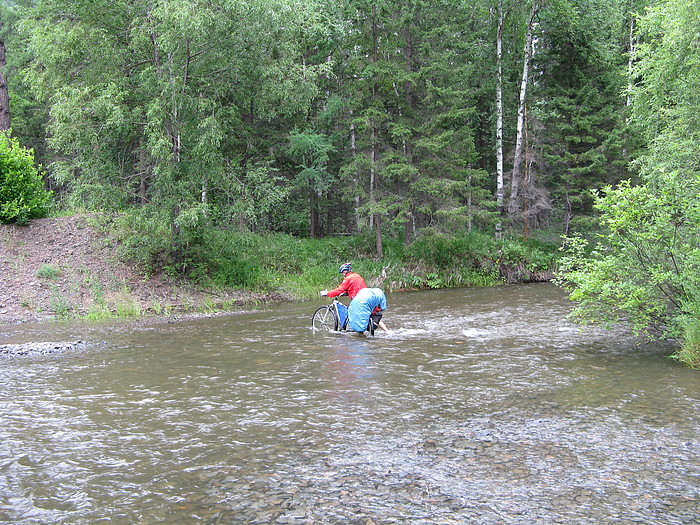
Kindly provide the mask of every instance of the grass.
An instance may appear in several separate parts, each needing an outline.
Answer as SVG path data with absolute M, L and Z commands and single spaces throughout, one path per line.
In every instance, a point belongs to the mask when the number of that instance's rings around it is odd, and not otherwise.
M 44 264 L 38 269 L 36 273 L 37 277 L 44 279 L 53 280 L 57 279 L 61 274 L 61 270 L 50 265 Z
M 115 223 L 115 239 L 119 241 L 120 252 L 124 260 L 139 264 L 147 276 L 164 271 L 172 277 L 182 278 L 207 289 L 229 289 L 281 294 L 292 299 L 307 299 L 317 297 L 319 290 L 333 287 L 339 280 L 337 269 L 343 262 L 352 261 L 354 270 L 363 275 L 369 286 L 378 286 L 387 290 L 479 286 L 496 284 L 503 281 L 499 272 L 504 266 L 517 267 L 523 273 L 546 270 L 555 263 L 558 245 L 552 242 L 511 239 L 496 241 L 492 235 L 473 233 L 462 235 L 425 234 L 406 247 L 399 239 L 384 237 L 384 257 L 380 260 L 375 257 L 374 238 L 370 235 L 357 235 L 312 239 L 277 233 L 256 234 L 201 226 L 191 231 L 183 232 L 176 238 L 169 238 L 171 230 L 160 223 L 157 217 L 125 217 Z
M 145 275 L 165 274 L 183 283 L 214 291 L 245 291 L 280 296 L 294 300 L 315 299 L 320 290 L 334 288 L 342 280 L 337 268 L 346 261 L 352 262 L 354 270 L 363 275 L 368 285 L 389 291 L 494 285 L 503 282 L 501 271 L 504 265 L 514 265 L 520 268 L 539 270 L 555 264 L 558 245 L 550 242 L 512 239 L 496 241 L 491 234 L 443 235 L 427 232 L 406 247 L 400 239 L 384 236 L 384 257 L 378 259 L 375 254 L 374 236 L 362 234 L 314 239 L 278 233 L 257 234 L 200 226 L 174 237 L 166 216 L 127 214 L 89 218 L 92 222 L 110 235 L 108 239 L 124 262 L 137 265 Z M 91 319 L 138 316 L 145 311 L 160 313 L 167 309 L 159 304 L 140 305 L 119 283 L 104 286 L 85 270 L 82 274 L 82 285 L 88 288 L 91 305 L 84 316 Z M 36 274 L 43 279 L 55 279 L 61 274 L 60 269 L 45 265 Z M 207 311 L 226 308 L 212 300 L 202 304 L 180 305 Z M 64 312 L 72 310 L 56 298 L 53 308 Z
M 51 311 L 61 318 L 70 318 L 70 313 L 73 307 L 63 293 L 59 290 L 57 286 L 53 285 L 51 289 L 51 295 L 49 301 L 49 307 Z

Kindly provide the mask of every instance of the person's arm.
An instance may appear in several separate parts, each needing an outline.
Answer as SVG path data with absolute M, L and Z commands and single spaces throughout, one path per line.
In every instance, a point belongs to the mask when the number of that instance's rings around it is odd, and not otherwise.
M 345 278 L 338 287 L 330 291 L 326 290 L 322 291 L 321 295 L 329 297 L 334 297 L 342 295 L 347 292 L 349 286 L 350 280 L 347 278 Z

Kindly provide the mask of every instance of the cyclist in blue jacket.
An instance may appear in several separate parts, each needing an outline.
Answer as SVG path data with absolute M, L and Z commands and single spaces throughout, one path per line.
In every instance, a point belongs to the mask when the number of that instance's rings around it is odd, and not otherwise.
M 382 321 L 382 313 L 387 307 L 386 297 L 383 291 L 378 288 L 364 288 L 358 292 L 353 300 L 350 304 L 348 312 L 348 329 L 353 331 L 360 332 L 368 331 L 373 335 L 377 326 L 388 333 L 388 330 Z

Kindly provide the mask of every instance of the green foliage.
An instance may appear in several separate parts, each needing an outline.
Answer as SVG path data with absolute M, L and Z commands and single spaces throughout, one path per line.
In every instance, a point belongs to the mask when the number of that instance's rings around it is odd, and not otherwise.
M 486 2 L 459 3 L 449 6 L 426 2 L 294 0 L 224 2 L 69 0 L 36 0 L 12 17 L 12 86 L 23 136 L 32 135 L 33 144 L 48 144 L 52 150 L 41 152 L 63 204 L 69 208 L 121 211 L 133 207 L 158 205 L 171 217 L 202 205 L 212 226 L 319 236 L 362 232 L 378 218 L 386 237 L 402 238 L 408 246 L 425 227 L 449 235 L 492 228 L 497 220 L 493 195 L 495 74 L 493 5 Z M 531 165 L 537 203 L 528 209 L 538 220 L 549 210 L 550 195 L 558 212 L 591 210 L 588 188 L 619 179 L 631 151 L 622 100 L 626 6 L 618 0 L 555 1 L 540 8 L 536 78 L 529 104 L 531 150 L 543 153 Z M 505 144 L 512 142 L 527 5 L 509 1 L 502 6 L 509 14 L 504 33 Z M 169 239 L 183 240 L 176 232 Z
M 418 280 L 414 276 L 413 280 L 423 286 L 434 288 L 449 286 L 462 286 L 472 284 L 493 284 L 501 280 L 524 282 L 546 280 L 557 263 L 557 247 L 555 243 L 532 240 L 527 242 L 516 239 L 507 239 L 495 240 L 490 236 L 482 234 L 473 234 L 461 236 L 449 236 L 433 234 L 423 236 L 410 245 L 406 251 L 407 258 L 425 269 Z
M 700 235 L 700 164 L 697 153 L 700 148 L 697 117 L 700 112 L 700 77 L 695 66 L 700 55 L 695 36 L 698 32 L 697 1 L 689 4 L 675 0 L 667 0 L 656 5 L 641 22 L 643 40 L 637 66 L 638 81 L 633 93 L 633 117 L 649 139 L 649 148 L 638 161 L 643 184 L 636 186 L 626 181 L 615 188 L 609 187 L 596 196 L 595 205 L 605 229 L 588 255 L 585 241 L 570 242 L 570 251 L 562 263 L 561 283 L 578 303 L 575 313 L 582 321 L 611 323 L 625 321 L 640 332 L 678 338 L 682 347 L 677 357 L 687 364 L 698 367 L 698 313 L 700 309 L 700 251 L 697 240 Z
M 36 273 L 37 277 L 44 279 L 53 280 L 57 278 L 61 275 L 61 271 L 53 266 L 44 264 L 38 269 Z
M 210 279 L 216 286 L 249 288 L 255 289 L 259 288 L 261 269 L 261 261 L 252 255 L 258 240 L 252 234 L 244 233 L 230 233 L 211 230 L 205 234 L 205 242 L 192 250 L 192 257 L 201 268 L 204 275 L 200 275 L 200 279 Z
M 629 34 L 630 17 L 624 4 L 607 0 L 593 0 L 589 2 L 575 2 L 555 0 L 546 4 L 540 13 L 538 44 L 533 67 L 541 73 L 532 90 L 536 102 L 531 104 L 531 117 L 539 124 L 534 127 L 535 140 L 542 145 L 536 177 L 540 184 L 544 184 L 552 198 L 555 210 L 562 215 L 590 216 L 594 204 L 589 190 L 618 182 L 631 176 L 628 165 L 638 145 L 633 131 L 626 123 L 628 114 L 622 93 L 628 80 L 625 76 Z
M 409 259 L 429 265 L 434 268 L 443 269 L 459 266 L 466 266 L 479 269 L 482 261 L 488 259 L 490 253 L 495 253 L 495 242 L 491 237 L 480 234 L 474 234 L 462 236 L 450 236 L 434 234 L 427 234 L 415 241 L 406 249 Z
M 34 163 L 33 153 L 20 145 L 18 140 L 9 137 L 4 133 L 0 132 L 0 222 L 25 224 L 33 219 L 45 217 L 49 210 L 51 199 L 51 194 L 45 190 L 43 181 Z
M 386 254 L 384 258 L 377 260 L 372 250 L 372 235 L 362 235 L 305 239 L 283 234 L 259 234 L 214 228 L 194 209 L 179 215 L 173 222 L 155 206 L 148 212 L 119 215 L 109 227 L 122 257 L 142 265 L 145 273 L 153 275 L 165 272 L 172 276 L 196 281 L 207 287 L 238 288 L 276 293 L 295 298 L 314 298 L 319 290 L 334 286 L 340 278 L 337 269 L 342 262 L 351 261 L 355 270 L 362 274 L 370 286 L 380 286 L 389 290 L 411 288 L 437 288 L 453 286 L 489 285 L 499 282 L 499 273 L 504 258 L 524 268 L 542 269 L 546 261 L 553 262 L 554 245 L 532 241 L 526 244 L 515 240 L 495 242 L 490 236 L 478 233 L 466 236 L 424 235 L 406 248 L 398 238 L 385 239 Z
M 700 370 L 700 312 L 696 307 L 696 311 L 686 315 L 680 316 L 676 319 L 677 327 L 678 331 L 683 334 L 680 348 L 671 356 L 684 365 L 695 369 Z
M 700 297 L 696 292 L 700 287 L 700 250 L 694 241 L 700 233 L 699 194 L 700 186 L 693 191 L 677 187 L 672 190 L 671 181 L 667 180 L 668 186 L 661 192 L 652 191 L 649 186 L 635 186 L 625 183 L 598 196 L 596 204 L 606 229 L 589 255 L 585 253 L 587 242 L 570 239 L 568 256 L 561 261 L 561 284 L 571 292 L 571 298 L 578 302 L 574 315 L 583 321 L 611 323 L 627 321 L 639 332 L 649 333 L 653 329 L 672 335 L 676 317 L 686 315 Z
M 123 259 L 138 264 L 146 274 L 152 274 L 172 264 L 172 260 L 170 256 L 172 249 L 172 230 L 169 224 L 169 217 L 160 210 L 153 207 L 147 207 L 136 212 L 131 211 L 107 220 L 111 222 L 104 227 L 109 230 L 117 242 L 119 256 Z
M 51 108 L 50 144 L 61 157 L 51 166 L 54 179 L 66 192 L 66 205 L 91 209 L 121 210 L 133 204 L 156 204 L 177 215 L 180 209 L 206 202 L 214 219 L 254 227 L 265 224 L 265 216 L 289 194 L 270 163 L 297 117 L 306 115 L 309 103 L 316 92 L 316 76 L 328 69 L 327 63 L 301 65 L 300 42 L 310 34 L 327 32 L 326 20 L 317 20 L 316 4 L 301 6 L 296 0 L 233 2 L 131 2 L 40 0 L 25 11 L 21 26 L 33 58 L 24 71 L 38 98 Z
M 327 136 L 321 133 L 293 131 L 290 136 L 289 154 L 299 161 L 297 177 L 301 184 L 308 187 L 311 192 L 324 192 L 330 187 L 332 179 L 327 170 L 329 155 L 335 148 L 329 141 Z
M 500 261 L 508 264 L 517 265 L 521 265 L 530 272 L 545 272 L 552 271 L 556 264 L 557 254 L 557 245 L 551 242 L 544 242 L 536 240 L 531 240 L 525 241 L 510 239 L 503 239 L 497 243 L 499 247 Z
M 52 312 L 62 318 L 68 318 L 73 307 L 63 293 L 54 285 L 51 286 L 51 295 L 49 301 L 49 306 Z
M 347 185 L 347 196 L 357 213 L 357 227 L 362 230 L 372 216 L 381 218 L 383 230 L 390 236 L 403 235 L 407 244 L 414 240 L 415 232 L 428 225 L 443 233 L 456 233 L 474 225 L 487 226 L 484 213 L 492 196 L 487 170 L 474 169 L 479 165 L 486 167 L 488 154 L 476 146 L 480 125 L 477 103 L 493 73 L 484 55 L 489 47 L 482 44 L 490 38 L 481 16 L 488 16 L 485 5 L 454 4 L 446 11 L 422 2 L 387 1 L 376 5 L 359 0 L 344 3 L 344 13 L 350 28 L 343 43 L 349 56 L 337 69 L 344 86 L 351 117 L 353 148 L 341 161 L 340 172 Z M 483 65 L 478 74 L 476 64 Z
M 499 279 L 505 268 L 520 275 L 544 271 L 554 264 L 549 248 L 512 239 L 497 243 L 489 236 L 470 232 L 489 232 L 499 220 L 493 195 L 495 78 L 493 5 L 487 2 L 444 4 L 399 1 L 253 0 L 244 2 L 63 0 L 38 0 L 27 4 L 13 41 L 23 56 L 13 64 L 16 93 L 46 119 L 47 135 L 35 124 L 37 144 L 50 144 L 46 163 L 67 207 L 123 212 L 117 223 L 122 256 L 138 261 L 147 273 L 164 272 L 224 286 L 288 287 L 306 293 L 299 281 L 324 282 L 324 268 L 354 257 L 372 274 L 401 286 L 438 286 Z M 528 137 L 532 163 L 532 228 L 553 206 L 573 229 L 590 227 L 591 189 L 626 176 L 634 129 L 626 127 L 627 110 L 622 99 L 628 32 L 627 4 L 616 0 L 553 0 L 539 9 L 536 62 L 528 102 Z M 504 42 L 505 144 L 512 143 L 528 5 L 508 0 Z M 689 162 L 695 149 L 678 134 L 665 143 L 670 152 L 682 146 Z M 325 242 L 268 234 L 272 231 L 311 236 L 345 235 Z M 667 81 L 668 87 L 648 93 L 649 101 L 681 90 L 682 85 Z M 23 107 L 21 122 L 27 122 L 31 109 Z M 677 115 L 671 107 L 663 109 L 664 118 Z M 244 231 L 262 233 L 253 242 Z M 637 118 L 643 127 L 649 119 L 640 113 Z M 692 41 L 678 48 L 690 52 Z

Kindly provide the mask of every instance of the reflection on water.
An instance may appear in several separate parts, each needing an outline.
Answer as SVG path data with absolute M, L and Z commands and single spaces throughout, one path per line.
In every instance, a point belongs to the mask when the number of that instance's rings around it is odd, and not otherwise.
M 339 334 L 335 348 L 325 353 L 324 357 L 323 370 L 327 375 L 330 382 L 329 395 L 336 396 L 348 392 L 367 395 L 370 388 L 377 374 L 377 369 L 371 358 L 371 346 L 373 342 L 354 334 Z
M 700 383 L 696 372 L 683 369 L 666 359 L 667 347 L 640 344 L 623 331 L 582 330 L 565 320 L 569 305 L 559 290 L 549 285 L 525 286 L 392 294 L 385 320 L 393 332 L 372 338 L 355 334 L 312 333 L 309 320 L 316 304 L 284 304 L 261 312 L 151 326 L 65 324 L 1 327 L 0 342 L 82 339 L 94 343 L 89 349 L 58 356 L 0 359 L 0 521 L 48 523 L 260 522 L 265 523 L 402 523 L 596 523 L 613 522 L 682 523 L 698 515 L 698 446 Z

